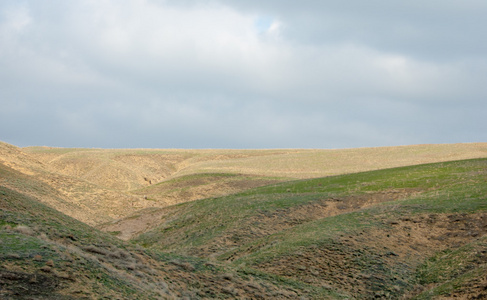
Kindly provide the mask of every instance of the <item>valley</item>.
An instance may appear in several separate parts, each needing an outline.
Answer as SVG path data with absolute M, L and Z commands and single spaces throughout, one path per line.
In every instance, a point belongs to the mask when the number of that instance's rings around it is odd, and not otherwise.
M 0 142 L 0 298 L 17 299 L 341 299 L 483 299 L 487 294 L 487 143 L 430 145 L 326 150 L 308 149 L 235 150 L 215 149 L 87 149 L 36 147 L 21 148 Z

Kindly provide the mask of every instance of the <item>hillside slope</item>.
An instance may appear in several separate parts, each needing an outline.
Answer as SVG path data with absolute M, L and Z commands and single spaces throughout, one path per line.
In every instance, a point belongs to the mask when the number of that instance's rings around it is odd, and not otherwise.
M 0 177 L 0 180 L 6 187 L 30 196 L 58 210 L 83 222 L 92 225 L 114 220 L 150 205 L 139 205 L 139 202 L 148 202 L 142 198 L 127 193 L 98 186 L 84 179 L 63 174 L 54 169 L 50 165 L 40 161 L 35 157 L 14 146 L 0 142 L 0 163 L 17 171 L 19 176 L 9 177 Z M 36 194 L 36 188 L 30 188 L 30 185 L 42 187 L 45 191 L 40 194 Z
M 334 297 L 333 292 L 310 286 L 296 286 L 291 282 L 240 273 L 233 267 L 207 260 L 163 253 L 124 242 L 110 235 L 97 230 L 44 205 L 32 197 L 5 187 L 2 182 L 20 180 L 31 189 L 32 194 L 41 195 L 50 188 L 39 182 L 0 163 L 0 177 L 5 180 L 0 183 L 0 299 L 207 299 L 224 298 L 295 299 L 300 295 L 307 294 L 312 298 Z
M 15 148 L 17 152 L 40 165 L 40 169 L 30 162 L 25 168 L 29 172 L 37 174 L 33 169 L 43 171 L 37 178 L 48 184 L 60 192 L 66 200 L 73 202 L 78 208 L 75 215 L 71 209 L 61 211 L 91 225 L 96 225 L 116 220 L 144 209 L 163 207 L 194 200 L 226 195 L 269 184 L 300 178 L 312 178 L 425 163 L 483 157 L 487 157 L 487 143 L 475 143 L 473 144 L 429 145 L 329 150 L 290 149 L 286 150 L 176 150 L 139 149 L 127 150 L 54 148 L 42 147 Z M 9 160 L 2 151 L 1 156 Z
M 483 299 L 487 294 L 487 158 L 408 166 L 317 178 L 313 175 L 333 166 L 332 160 L 343 161 L 345 167 L 335 169 L 346 173 L 363 153 L 362 161 L 382 158 L 382 166 L 473 155 L 482 156 L 485 144 L 449 145 L 432 145 L 371 149 L 345 150 L 343 156 L 330 158 L 331 153 L 295 150 L 242 151 L 238 150 L 168 151 L 178 155 L 187 151 L 184 159 L 173 164 L 157 156 L 166 150 L 149 150 L 25 149 L 0 143 L 0 299 L 95 299 L 99 298 L 140 299 L 219 299 L 231 298 L 254 299 L 450 299 Z M 86 219 L 106 232 L 99 231 L 60 212 L 64 211 L 81 220 Z M 170 170 L 160 182 L 153 182 L 150 171 L 159 174 L 162 169 Z M 316 163 L 315 157 L 330 159 L 327 167 Z M 289 180 L 307 172 L 311 179 Z M 113 184 L 100 180 L 113 176 Z M 291 175 L 293 166 L 297 167 L 303 166 Z M 71 163 L 58 163 L 68 158 Z M 115 221 L 118 216 L 128 216 Z
M 211 259 L 224 262 L 252 274 L 266 274 L 316 286 L 326 286 L 338 293 L 356 298 L 374 298 L 425 297 L 454 294 L 470 297 L 487 297 L 487 281 L 485 276 L 487 254 L 487 159 L 479 159 L 399 168 L 283 183 L 220 198 L 201 200 L 151 212 L 160 219 L 160 225 L 138 236 L 133 241 L 148 248 Z M 439 262 L 438 257 L 450 259 L 449 263 Z
M 119 240 L 100 232 L 82 223 L 44 205 L 32 197 L 10 189 L 0 182 L 0 262 L 0 299 L 70 299 L 102 297 L 115 298 L 136 299 L 138 294 L 145 298 L 170 297 L 172 293 L 162 278 L 150 275 L 150 267 L 132 267 L 143 262 L 143 254 L 131 252 Z M 30 193 L 42 197 L 50 188 L 39 182 L 0 164 L 0 172 L 3 182 L 20 181 L 32 189 Z M 136 272 L 143 274 L 142 279 L 137 278 Z M 160 286 L 161 289 L 149 288 L 154 285 Z
M 293 179 L 305 179 L 403 166 L 437 162 L 487 157 L 487 143 L 468 143 L 466 144 L 443 144 L 327 150 L 323 149 L 287 149 L 265 150 L 240 150 L 222 149 L 208 150 L 156 149 L 128 149 L 124 150 L 29 147 L 20 150 L 62 174 L 84 179 L 99 186 L 121 190 L 133 190 L 186 175 L 202 174 L 236 174 Z

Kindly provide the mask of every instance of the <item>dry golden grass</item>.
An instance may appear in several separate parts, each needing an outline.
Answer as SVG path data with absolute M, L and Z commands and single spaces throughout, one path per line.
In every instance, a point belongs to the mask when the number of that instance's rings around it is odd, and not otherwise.
M 149 180 L 153 183 L 185 175 L 204 173 L 224 173 L 293 178 L 310 178 L 426 163 L 485 157 L 487 156 L 487 143 L 471 143 L 467 144 L 441 144 L 328 150 L 318 149 L 250 150 L 136 150 L 65 149 L 30 147 L 22 150 L 64 174 L 82 178 L 105 187 L 129 190 L 149 185 Z
M 233 193 L 275 181 L 310 178 L 418 164 L 474 158 L 487 157 L 487 143 L 425 145 L 327 150 L 321 149 L 232 150 L 226 149 L 191 150 L 173 149 L 91 149 L 34 147 L 20 148 L 4 143 L 0 143 L 0 162 L 24 174 L 34 176 L 51 186 L 59 192 L 58 197 L 70 204 L 59 207 L 63 212 L 89 224 L 94 225 L 118 219 L 145 208 L 165 206 L 187 201 Z M 196 184 L 193 174 L 237 174 L 238 177 L 207 176 Z M 58 207 L 60 202 L 48 198 L 45 202 Z
M 267 150 L 241 152 L 249 155 L 245 157 L 207 160 L 208 161 L 196 161 L 179 172 L 179 175 L 187 174 L 220 172 L 227 173 L 234 173 L 254 175 L 283 177 L 300 179 L 335 175 L 403 166 L 428 163 L 483 157 L 487 157 L 487 143 L 469 144 L 417 145 L 410 146 L 390 147 L 325 150 L 281 150 L 277 151 Z

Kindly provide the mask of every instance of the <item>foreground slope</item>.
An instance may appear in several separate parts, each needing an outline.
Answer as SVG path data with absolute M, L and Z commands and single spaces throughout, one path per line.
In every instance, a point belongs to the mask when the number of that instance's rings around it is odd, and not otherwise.
M 197 258 L 173 255 L 145 249 L 121 241 L 48 207 L 35 199 L 43 196 L 50 188 L 39 182 L 33 176 L 25 175 L 0 163 L 0 265 L 0 299 L 199 299 L 232 298 L 236 297 L 266 299 L 272 298 L 296 299 L 299 295 L 306 294 L 314 298 L 335 297 L 332 291 L 305 285 L 296 286 L 293 282 L 238 273 L 232 266 Z M 30 189 L 29 195 L 10 189 L 2 183 L 16 181 L 16 183 Z
M 356 298 L 384 297 L 388 298 L 411 297 L 425 298 L 441 295 L 461 295 L 469 297 L 487 297 L 486 265 L 487 261 L 487 158 L 407 167 L 285 183 L 251 190 L 226 197 L 201 200 L 151 212 L 161 218 L 159 226 L 136 237 L 133 241 L 143 246 L 171 253 L 180 253 L 225 262 L 245 273 L 262 276 L 274 276 L 317 287 L 325 287 L 338 293 Z
M 59 299 L 91 298 L 95 296 L 114 298 L 135 298 L 138 293 L 144 298 L 169 297 L 171 293 L 162 278 L 150 275 L 151 267 L 142 267 L 143 255 L 131 252 L 118 240 L 108 235 L 94 230 L 89 226 L 67 216 L 44 205 L 35 199 L 33 195 L 43 196 L 48 187 L 28 176 L 0 164 L 0 173 L 3 180 L 17 183 L 31 188 L 30 195 L 25 195 L 0 184 L 0 262 L 0 282 L 1 290 L 0 299 L 28 299 L 32 298 Z M 136 277 L 136 272 L 143 274 L 141 279 Z M 154 285 L 161 289 L 150 288 Z

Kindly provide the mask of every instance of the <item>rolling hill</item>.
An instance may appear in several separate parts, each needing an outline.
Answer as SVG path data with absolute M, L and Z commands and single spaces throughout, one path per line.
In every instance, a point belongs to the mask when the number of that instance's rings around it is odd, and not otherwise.
M 0 164 L 0 172 L 2 180 L 0 187 L 0 299 L 160 299 L 227 298 L 235 293 L 248 298 L 271 298 L 277 295 L 285 295 L 290 299 L 307 292 L 288 283 L 282 283 L 273 279 L 263 279 L 257 276 L 240 274 L 234 269 L 225 265 L 193 257 L 186 257 L 150 250 L 130 243 L 126 243 L 106 233 L 102 232 L 63 214 L 41 203 L 33 196 L 29 196 L 5 187 L 4 181 L 15 181 L 30 188 L 30 194 L 42 197 L 46 188 L 31 178 Z M 232 290 L 228 289 L 228 282 L 232 283 Z
M 5 161 L 12 162 L 13 167 L 22 168 L 22 172 L 29 172 L 61 193 L 70 202 L 78 206 L 75 216 L 72 209 L 61 209 L 62 212 L 91 225 L 96 225 L 120 219 L 143 209 L 167 206 L 194 200 L 225 195 L 268 184 L 296 179 L 314 178 L 410 165 L 472 158 L 487 157 L 487 143 L 473 143 L 471 144 L 433 145 L 326 150 L 305 149 L 271 150 L 185 150 L 171 149 L 167 150 L 147 149 L 82 149 L 37 147 L 19 148 L 4 144 L 0 148 L 0 157 L 9 157 Z M 11 153 L 5 155 L 6 146 Z
M 487 144 L 424 145 L 414 146 L 333 150 L 129 150 L 73 149 L 38 147 L 21 148 L 0 142 L 0 298 L 11 299 L 180 299 L 213 299 L 217 298 L 262 299 L 447 299 L 452 298 L 481 299 L 487 294 Z

